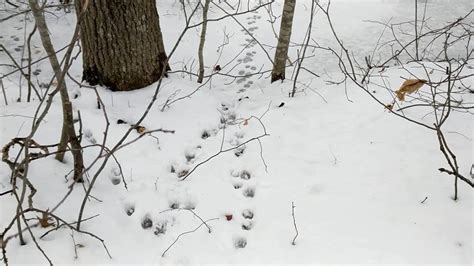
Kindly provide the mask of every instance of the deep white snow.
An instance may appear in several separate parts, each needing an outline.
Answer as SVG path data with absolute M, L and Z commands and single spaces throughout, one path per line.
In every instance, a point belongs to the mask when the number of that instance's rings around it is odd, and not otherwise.
M 321 75 L 319 79 L 302 71 L 299 78 L 301 92 L 294 98 L 287 97 L 293 83 L 291 79 L 293 67 L 287 69 L 287 81 L 270 84 L 268 74 L 236 79 L 216 75 L 195 93 L 162 109 L 166 102 L 189 94 L 198 88 L 195 77 L 180 73 L 171 74 L 164 81 L 156 103 L 142 125 L 150 130 L 159 128 L 175 130 L 175 134 L 152 133 L 116 153 L 128 186 L 126 190 L 118 175 L 118 165 L 111 159 L 99 178 L 92 193 L 100 201 L 92 199 L 86 204 L 85 217 L 99 216 L 83 223 L 82 228 L 103 238 L 113 258 L 109 259 L 100 242 L 74 231 L 74 241 L 79 245 L 76 259 L 71 230 L 64 228 L 37 240 L 53 262 L 59 264 L 232 264 L 323 264 L 328 263 L 375 264 L 472 264 L 472 189 L 463 183 L 459 184 L 459 201 L 453 201 L 453 178 L 436 170 L 447 166 L 433 132 L 390 114 L 356 86 L 347 82 L 347 96 L 344 85 L 328 85 L 326 81 L 340 79 L 336 58 L 318 50 L 308 49 L 304 66 Z M 332 2 L 333 21 L 344 42 L 361 57 L 371 54 L 384 27 L 367 21 L 399 22 L 413 20 L 413 1 L 339 1 Z M 233 20 L 229 18 L 222 21 L 209 23 L 205 54 L 206 73 L 211 74 L 213 65 L 225 66 L 221 72 L 236 75 L 271 69 L 271 64 L 259 45 L 251 45 L 243 50 L 249 38 Z M 38 101 L 26 102 L 26 82 L 16 74 L 3 79 L 9 105 L 0 100 L 0 145 L 5 145 L 10 139 L 28 134 Z M 132 123 L 142 115 L 156 88 L 154 84 L 146 88 L 129 92 L 114 92 L 97 87 L 111 122 L 107 144 L 113 146 L 130 127 L 116 122 L 119 118 Z M 69 154 L 64 165 L 50 157 L 30 164 L 29 177 L 39 191 L 34 199 L 35 207 L 43 209 L 53 208 L 66 193 L 72 177 L 65 178 L 72 166 L 72 158 Z M 81 112 L 84 134 L 83 145 L 102 143 L 105 121 L 101 110 L 97 109 L 95 92 L 67 80 L 75 111 Z M 450 145 L 457 155 L 461 171 L 468 177 L 472 161 L 472 115 L 454 112 L 444 128 Z M 33 26 L 32 17 L 23 15 L 1 23 L 0 40 L 19 62 L 26 52 L 21 46 Z M 157 1 L 166 48 L 170 51 L 184 26 L 184 17 L 178 1 Z M 264 46 L 272 58 L 276 42 L 266 9 L 236 17 Z M 472 2 L 460 1 L 427 1 L 427 14 L 434 27 L 454 20 L 472 8 Z M 176 71 L 186 67 L 196 73 L 199 27 L 186 33 L 171 60 L 171 68 Z M 56 16 L 48 15 L 48 24 L 55 47 L 59 49 L 69 42 L 75 22 L 75 14 L 55 11 Z M 20 246 L 17 237 L 8 243 L 7 255 L 11 264 L 38 264 L 46 262 L 26 233 L 27 246 Z M 52 108 L 34 139 L 40 144 L 53 144 L 59 140 L 61 123 L 60 98 L 56 97 Z M 185 181 L 179 181 L 177 173 L 191 169 L 223 148 L 230 148 L 262 134 L 264 129 L 255 117 L 259 117 L 269 135 L 245 145 L 239 157 L 232 151 L 220 155 L 199 167 Z M 309 20 L 310 1 L 298 1 L 292 37 L 293 44 L 302 43 Z M 72 194 L 55 214 L 71 222 L 75 221 L 85 190 L 78 184 Z M 321 13 L 316 13 L 312 37 L 323 45 L 336 45 Z M 382 73 L 391 90 L 396 90 L 409 74 L 403 67 L 392 65 Z M 0 231 L 10 222 L 16 208 L 14 196 L 0 196 Z M 48 82 L 53 74 L 45 59 L 32 68 L 42 70 L 34 79 L 35 84 Z M 182 235 L 174 246 L 162 257 L 163 253 L 181 233 L 194 230 L 202 221 L 188 210 L 169 210 L 176 207 L 192 210 L 204 220 L 218 218 L 208 222 L 211 232 L 204 225 L 193 233 Z M 433 121 L 430 109 L 408 109 L 406 115 L 425 122 Z M 10 189 L 10 169 L 3 162 L 0 166 L 0 192 Z M 11 63 L 5 53 L 0 52 L 0 76 L 9 73 Z M 38 37 L 34 36 L 33 58 L 46 56 Z M 85 163 L 89 163 L 98 155 L 99 147 L 84 150 Z M 81 80 L 81 58 L 74 63 L 70 72 L 76 79 Z M 402 66 L 421 77 L 425 75 L 419 65 L 413 63 Z M 390 93 L 374 85 L 375 94 L 390 103 Z M 295 233 L 292 216 L 292 201 L 299 233 L 295 246 L 291 244 Z M 222 17 L 222 12 L 211 4 L 210 17 Z M 153 227 L 144 230 L 141 225 L 147 215 L 152 221 Z M 274 14 L 281 14 L 282 0 L 273 5 Z M 221 118 L 234 122 L 223 130 Z M 33 228 L 37 237 L 49 229 Z M 296 60 L 296 48 L 291 48 L 290 59 Z M 434 72 L 432 79 L 439 79 L 443 72 Z M 227 44 L 221 48 L 226 33 L 230 37 Z M 380 78 L 373 78 L 373 84 L 383 84 Z M 16 103 L 21 85 L 22 101 Z M 199 11 L 193 22 L 198 23 L 201 19 Z M 132 132 L 129 141 L 140 135 Z M 473 68 L 466 70 L 466 74 L 474 74 Z M 465 102 L 473 101 L 471 93 Z M 0 18 L 9 15 L 0 11 Z M 231 10 L 221 2 L 220 7 Z M 202 139 L 204 131 L 210 136 Z

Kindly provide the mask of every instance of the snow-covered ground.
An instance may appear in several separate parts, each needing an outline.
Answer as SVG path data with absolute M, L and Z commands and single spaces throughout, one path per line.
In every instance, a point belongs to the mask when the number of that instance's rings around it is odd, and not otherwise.
M 390 114 L 354 85 L 329 85 L 326 80 L 338 80 L 337 58 L 309 48 L 305 66 L 322 76 L 318 78 L 302 72 L 298 80 L 309 87 L 294 98 L 287 97 L 293 83 L 290 79 L 293 67 L 287 69 L 288 80 L 271 84 L 267 74 L 235 79 L 218 75 L 192 95 L 163 108 L 164 104 L 194 91 L 199 85 L 189 75 L 177 73 L 164 80 L 157 102 L 142 124 L 146 128 L 175 130 L 174 134 L 153 133 L 116 152 L 128 187 L 126 191 L 115 161 L 109 162 L 99 178 L 92 193 L 95 198 L 87 202 L 84 217 L 99 216 L 83 223 L 81 228 L 103 238 L 113 258 L 108 257 L 100 242 L 88 236 L 63 228 L 37 241 L 54 263 L 77 264 L 113 263 L 128 264 L 238 264 L 289 263 L 472 264 L 472 190 L 462 182 L 459 186 L 460 199 L 453 201 L 453 178 L 436 170 L 446 166 L 435 133 Z M 338 1 L 332 2 L 335 26 L 349 47 L 363 55 L 371 54 L 383 27 L 363 21 L 412 21 L 412 1 Z M 233 20 L 229 18 L 209 25 L 205 56 L 208 74 L 216 63 L 226 67 L 221 72 L 239 75 L 272 68 L 268 59 L 258 44 L 243 49 L 250 39 Z M 26 83 L 16 74 L 3 79 L 9 105 L 0 100 L 0 138 L 2 147 L 14 137 L 29 133 L 37 101 L 25 103 Z M 107 144 L 113 146 L 128 129 L 128 125 L 114 123 L 119 119 L 133 123 L 142 115 L 156 88 L 155 84 L 143 89 L 129 92 L 111 92 L 104 88 L 97 88 L 111 122 Z M 65 179 L 72 166 L 69 154 L 65 165 L 50 157 L 30 164 L 29 176 L 38 191 L 34 199 L 35 207 L 42 209 L 53 208 L 67 193 L 71 178 Z M 75 110 L 80 111 L 84 134 L 83 145 L 102 143 L 105 120 L 97 105 L 95 92 L 68 81 Z M 446 136 L 459 161 L 460 170 L 468 177 L 472 161 L 472 115 L 454 112 L 445 126 Z M 0 42 L 20 61 L 24 52 L 21 46 L 33 26 L 32 20 L 19 16 L 2 23 Z M 178 1 L 157 1 L 165 44 L 169 51 L 180 33 L 184 18 Z M 262 42 L 272 58 L 276 40 L 265 9 L 237 17 Z M 435 26 L 454 20 L 472 8 L 470 1 L 428 1 L 427 12 Z M 196 57 L 200 31 L 197 27 L 186 34 L 171 61 L 172 70 L 189 69 Z M 60 99 L 56 97 L 52 108 L 34 139 L 41 144 L 55 144 L 59 139 L 61 123 Z M 58 17 L 48 16 L 51 35 L 57 50 L 68 43 L 75 21 L 75 14 L 56 11 Z M 28 245 L 20 246 L 16 237 L 7 244 L 7 255 L 11 264 L 47 262 L 26 233 Z M 85 190 L 78 184 L 70 197 L 55 213 L 69 222 L 76 221 Z M 298 1 L 292 41 L 301 44 L 308 24 L 310 1 Z M 0 227 L 2 231 L 14 215 L 16 208 L 14 196 L 1 196 Z M 394 90 L 410 75 L 400 66 L 392 66 L 383 73 L 388 86 Z M 335 44 L 321 14 L 317 13 L 312 36 L 323 44 Z M 183 182 L 176 175 L 192 169 L 218 152 L 262 135 L 265 129 L 268 135 L 234 150 L 221 154 L 196 168 Z M 47 60 L 33 67 L 42 71 L 33 78 L 39 83 L 48 82 L 52 75 Z M 0 190 L 8 190 L 11 171 L 3 162 L 0 166 Z M 433 119 L 428 110 L 407 110 L 407 115 L 427 123 Z M 84 159 L 89 163 L 98 155 L 99 147 L 84 150 Z M 33 54 L 36 59 L 46 55 L 35 35 Z M 69 72 L 76 78 L 81 79 L 80 57 Z M 415 63 L 403 66 L 423 77 L 424 72 Z M 295 235 L 292 212 L 292 203 L 299 233 L 294 246 L 292 242 Z M 180 235 L 195 229 L 202 223 L 201 218 L 208 221 L 211 232 L 204 225 L 192 233 Z M 385 89 L 374 86 L 373 91 L 382 98 L 387 93 Z M 210 17 L 222 16 L 219 10 L 211 5 Z M 0 64 L 0 76 L 10 72 L 11 68 Z M 5 53 L 0 53 L 0 63 L 11 64 Z M 142 229 L 144 219 L 151 219 L 152 228 Z M 281 14 L 281 1 L 273 5 L 275 14 Z M 35 235 L 41 235 L 49 229 L 33 228 Z M 20 85 L 22 89 L 22 102 L 16 102 Z M 289 59 L 296 60 L 296 49 L 291 49 Z M 129 141 L 140 135 L 132 132 Z M 178 236 L 178 241 L 162 256 Z M 221 119 L 229 122 L 224 130 Z M 474 74 L 473 68 L 466 70 L 466 74 Z M 71 233 L 77 246 L 77 258 Z M 229 43 L 222 47 L 226 35 Z

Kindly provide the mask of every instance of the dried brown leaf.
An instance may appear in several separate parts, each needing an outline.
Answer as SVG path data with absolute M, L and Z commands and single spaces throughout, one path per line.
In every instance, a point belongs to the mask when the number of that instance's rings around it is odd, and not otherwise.
M 146 128 L 142 126 L 141 126 L 134 125 L 133 127 L 137 132 L 141 134 L 145 132 L 146 130 Z
M 54 223 L 50 222 L 50 218 L 47 211 L 43 212 L 42 211 L 42 216 L 40 219 L 38 216 L 39 222 L 42 228 L 47 228 L 51 226 L 54 226 Z
M 395 93 L 398 99 L 398 100 L 403 101 L 405 100 L 405 95 L 413 93 L 417 91 L 427 82 L 426 80 L 414 79 L 408 79 L 403 82 L 401 86 Z

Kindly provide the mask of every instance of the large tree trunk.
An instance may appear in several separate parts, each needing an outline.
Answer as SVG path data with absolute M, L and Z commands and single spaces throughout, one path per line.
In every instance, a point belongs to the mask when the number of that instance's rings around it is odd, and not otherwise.
M 271 83 L 277 80 L 285 80 L 285 70 L 286 62 L 288 55 L 288 49 L 291 36 L 292 27 L 294 12 L 295 10 L 296 0 L 285 0 L 284 5 L 281 23 L 279 37 L 277 47 L 275 54 L 274 62 L 271 79 Z
M 93 85 L 102 85 L 114 90 L 126 91 L 144 87 L 158 80 L 161 76 L 163 69 L 169 69 L 166 63 L 167 59 L 163 43 L 156 5 L 156 0 L 88 0 L 89 3 L 81 25 L 81 40 L 83 52 L 83 79 Z M 76 0 L 76 9 L 80 11 L 85 0 Z

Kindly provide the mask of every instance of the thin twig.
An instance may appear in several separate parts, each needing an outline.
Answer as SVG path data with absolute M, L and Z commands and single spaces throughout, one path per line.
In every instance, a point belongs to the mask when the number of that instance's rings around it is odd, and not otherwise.
M 293 201 L 292 203 L 292 214 L 293 222 L 296 233 L 292 241 L 292 245 L 296 245 L 296 241 L 295 243 L 297 236 L 298 238 L 299 233 L 297 227 L 295 216 L 295 211 L 294 213 L 295 206 Z
M 162 253 L 162 257 L 164 257 L 167 251 L 179 240 L 181 236 L 192 233 L 196 231 L 203 225 L 210 221 L 214 220 L 218 220 L 220 218 L 213 218 L 202 222 L 199 226 L 194 229 L 193 230 L 184 232 L 178 235 L 177 237 L 171 245 Z

